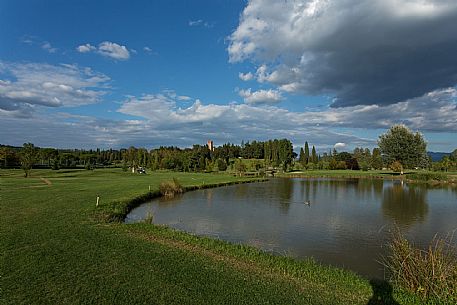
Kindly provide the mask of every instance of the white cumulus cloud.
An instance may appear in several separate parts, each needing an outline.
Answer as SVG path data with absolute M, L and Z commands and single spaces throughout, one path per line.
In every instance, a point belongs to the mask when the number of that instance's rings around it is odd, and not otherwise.
M 240 96 L 244 98 L 245 103 L 250 104 L 273 104 L 281 102 L 283 98 L 280 91 L 271 89 L 267 90 L 260 89 L 262 90 L 254 91 L 252 92 L 250 88 L 249 89 L 243 90 L 243 89 L 238 92 Z
M 98 49 L 98 53 L 104 56 L 119 60 L 125 60 L 129 59 L 130 55 L 129 51 L 125 46 L 115 43 L 107 41 L 100 43 Z
M 76 48 L 78 52 L 83 53 L 85 53 L 96 50 L 96 47 L 92 46 L 91 44 L 87 43 L 88 44 L 81 45 Z
M 248 81 L 253 79 L 254 75 L 250 72 L 246 73 L 241 73 L 240 71 L 239 76 L 239 78 L 244 81 Z
M 326 94 L 335 96 L 333 107 L 343 107 L 361 105 L 387 105 L 414 99 L 434 91 L 457 86 L 457 66 L 454 61 L 457 50 L 455 31 L 457 24 L 457 2 L 448 0 L 299 0 L 292 1 L 252 0 L 247 3 L 240 17 L 239 25 L 229 37 L 228 53 L 230 62 L 253 61 L 260 66 L 256 73 L 257 80 L 275 85 L 282 91 L 312 95 Z
M 139 120 L 134 120 L 136 128 L 141 128 L 155 132 L 155 141 L 159 141 L 161 145 L 174 145 L 178 142 L 190 145 L 204 141 L 209 138 L 213 139 L 216 143 L 240 142 L 247 133 L 253 139 L 264 140 L 274 137 L 289 138 L 298 143 L 306 139 L 322 147 L 331 148 L 336 141 L 342 140 L 364 146 L 372 141 L 356 137 L 347 133 L 339 133 L 331 130 L 327 127 L 316 126 L 317 119 L 312 121 L 306 120 L 306 113 L 298 113 L 267 105 L 260 107 L 247 104 L 231 104 L 227 105 L 205 104 L 199 100 L 186 107 L 179 107 L 177 102 L 178 98 L 171 95 L 167 92 L 162 93 L 145 95 L 138 97 L 130 97 L 124 101 L 118 111 L 122 113 L 140 118 Z M 146 132 L 143 137 L 150 137 L 150 132 Z
M 29 115 L 36 106 L 56 107 L 67 106 L 72 107 L 94 103 L 98 102 L 105 93 L 109 79 L 106 75 L 92 71 L 90 68 L 83 68 L 73 65 L 55 65 L 36 63 L 12 63 L 0 62 L 0 109 L 5 114 L 20 116 Z M 9 78 L 12 75 L 14 79 Z
M 334 148 L 338 150 L 340 149 L 344 149 L 346 147 L 346 143 L 339 142 L 334 144 Z
M 367 147 L 376 145 L 377 137 L 367 138 L 354 135 L 354 129 L 376 128 L 386 130 L 393 124 L 402 123 L 414 130 L 425 132 L 444 132 L 450 135 L 457 132 L 457 94 L 456 89 L 450 88 L 425 95 L 413 101 L 409 101 L 386 106 L 364 105 L 341 108 L 329 108 L 318 111 L 309 110 L 293 111 L 270 105 L 233 104 L 223 105 L 203 102 L 197 99 L 192 103 L 183 104 L 179 95 L 172 90 L 138 96 L 131 96 L 122 101 L 117 111 L 132 118 L 121 120 L 102 119 L 90 116 L 77 116 L 63 113 L 42 115 L 40 111 L 30 118 L 24 119 L 0 107 L 0 137 L 3 143 L 20 145 L 28 141 L 44 146 L 75 147 L 127 147 L 131 145 L 150 147 L 165 145 L 191 146 L 196 143 L 206 143 L 206 139 L 213 139 L 217 145 L 228 142 L 239 143 L 249 135 L 249 139 L 264 140 L 275 138 L 289 138 L 295 143 L 311 143 L 320 151 L 327 151 L 334 147 L 335 143 L 347 143 L 345 149 L 349 150 L 357 146 Z M 447 152 L 455 148 L 455 143 L 448 141 L 444 144 L 440 144 Z M 59 91 L 69 90 L 70 83 L 61 83 Z M 0 86 L 8 85 L 10 81 L 2 80 Z M 429 109 L 428 103 L 435 103 L 433 109 Z M 430 144 L 434 138 L 427 138 Z M 54 85 L 46 84 L 52 89 Z
M 114 42 L 104 41 L 96 47 L 88 43 L 78 46 L 76 49 L 78 52 L 83 53 L 95 52 L 103 56 L 111 58 L 117 60 L 126 60 L 130 58 L 130 52 L 126 46 L 115 43 Z M 136 53 L 136 51 L 132 49 L 132 53 Z

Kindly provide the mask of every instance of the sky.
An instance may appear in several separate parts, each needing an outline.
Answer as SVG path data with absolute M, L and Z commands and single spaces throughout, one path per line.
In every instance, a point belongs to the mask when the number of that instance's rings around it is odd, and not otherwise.
M 288 137 L 297 149 L 308 142 L 322 152 L 335 148 L 339 151 L 351 151 L 356 147 L 375 147 L 379 136 L 395 124 L 402 124 L 425 135 L 429 151 L 449 152 L 457 148 L 457 2 L 453 0 L 255 0 L 248 1 L 223 0 L 112 1 L 0 0 L 0 144 L 20 146 L 27 141 L 41 147 L 72 148 L 119 148 L 132 146 L 150 148 L 169 145 L 187 147 L 213 140 L 215 145 Z

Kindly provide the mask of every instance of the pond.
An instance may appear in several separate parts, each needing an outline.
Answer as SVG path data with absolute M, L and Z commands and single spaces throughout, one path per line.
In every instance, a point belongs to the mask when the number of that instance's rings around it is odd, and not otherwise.
M 429 243 L 436 233 L 447 234 L 457 229 L 457 189 L 449 187 L 433 187 L 422 184 L 409 184 L 399 181 L 368 179 L 336 179 L 276 178 L 265 182 L 235 185 L 217 188 L 193 191 L 171 199 L 160 198 L 144 204 L 131 211 L 126 219 L 127 223 L 141 221 L 151 212 L 154 216 L 154 223 L 167 225 L 174 228 L 200 235 L 213 237 L 232 242 L 247 244 L 277 254 L 299 258 L 313 257 L 319 262 L 352 270 L 363 276 L 383 278 L 385 274 L 384 268 L 379 262 L 387 252 L 386 244 L 394 227 L 398 226 L 415 245 L 422 247 Z

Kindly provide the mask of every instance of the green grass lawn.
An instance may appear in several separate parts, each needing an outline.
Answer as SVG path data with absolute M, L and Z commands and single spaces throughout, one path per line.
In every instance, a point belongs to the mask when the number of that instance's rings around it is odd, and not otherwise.
M 155 192 L 161 181 L 177 178 L 185 186 L 193 186 L 233 182 L 241 179 L 227 175 L 154 172 L 143 175 L 125 173 L 117 169 L 98 169 L 94 171 L 78 170 L 33 170 L 31 178 L 24 179 L 20 170 L 0 170 L 0 304 L 364 304 L 389 304 L 385 303 L 372 303 L 373 292 L 369 282 L 350 272 L 318 265 L 312 261 L 297 261 L 289 258 L 269 255 L 252 248 L 199 237 L 158 226 L 143 224 L 105 223 L 97 221 L 96 197 L 100 196 L 100 210 L 114 201 L 127 200 L 147 193 L 150 185 Z M 418 300 L 394 288 L 394 297 L 399 304 L 420 304 Z

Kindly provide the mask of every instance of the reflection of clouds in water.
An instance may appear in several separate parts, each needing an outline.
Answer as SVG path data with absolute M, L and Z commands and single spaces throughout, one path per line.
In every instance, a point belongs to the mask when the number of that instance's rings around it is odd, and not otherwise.
M 198 235 L 209 236 L 215 238 L 226 240 L 237 243 L 244 243 L 266 251 L 279 253 L 278 246 L 279 237 L 274 233 L 268 234 L 268 229 L 261 225 L 257 227 L 252 227 L 252 222 L 243 218 L 236 220 L 229 216 L 226 218 L 199 219 L 188 223 L 179 223 L 179 225 L 183 230 L 192 232 Z

